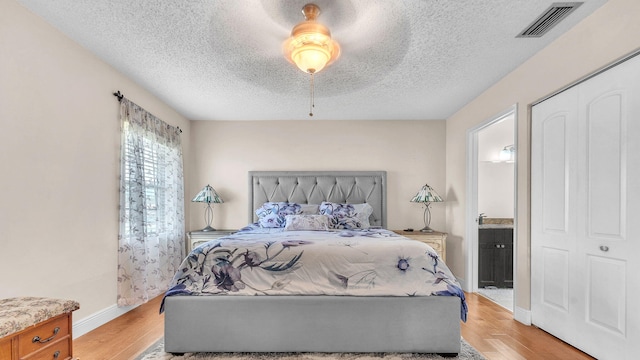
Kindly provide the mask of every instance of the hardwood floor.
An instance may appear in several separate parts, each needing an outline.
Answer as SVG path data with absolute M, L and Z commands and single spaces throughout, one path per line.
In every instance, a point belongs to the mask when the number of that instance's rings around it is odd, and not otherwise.
M 539 329 L 522 324 L 512 319 L 512 313 L 478 294 L 467 294 L 469 313 L 468 322 L 462 324 L 462 336 L 489 360 L 542 359 L 546 360 L 563 359 L 594 359 Z M 161 296 L 102 326 L 74 340 L 74 356 L 81 360 L 132 360 L 163 336 L 164 316 L 158 314 Z
M 497 360 L 542 359 L 546 360 L 589 359 L 593 358 L 543 331 L 535 327 L 524 325 L 514 319 L 511 312 L 478 294 L 466 294 L 469 313 L 467 323 L 462 324 L 462 337 L 479 351 L 489 360 Z
M 73 356 L 80 360 L 121 360 L 134 359 L 140 354 L 164 335 L 164 315 L 159 315 L 159 309 L 162 298 L 162 295 L 144 304 L 78 338 L 74 339 L 73 346 Z

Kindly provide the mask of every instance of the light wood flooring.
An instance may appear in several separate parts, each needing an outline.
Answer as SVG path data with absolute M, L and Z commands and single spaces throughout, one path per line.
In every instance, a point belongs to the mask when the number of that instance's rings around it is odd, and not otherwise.
M 509 360 L 532 359 L 557 360 L 568 360 L 593 359 L 593 358 L 543 331 L 533 326 L 527 326 L 513 319 L 513 315 L 510 311 L 478 294 L 466 294 L 469 313 L 467 322 L 462 324 L 461 332 L 463 338 L 478 350 L 489 360 Z
M 510 311 L 477 294 L 467 294 L 467 301 L 470 309 L 467 323 L 462 324 L 462 336 L 489 360 L 545 359 L 543 360 L 594 359 L 537 328 L 523 325 L 513 319 Z M 159 297 L 74 340 L 74 356 L 80 360 L 122 360 L 133 359 L 163 336 L 164 316 L 158 314 L 161 297 Z

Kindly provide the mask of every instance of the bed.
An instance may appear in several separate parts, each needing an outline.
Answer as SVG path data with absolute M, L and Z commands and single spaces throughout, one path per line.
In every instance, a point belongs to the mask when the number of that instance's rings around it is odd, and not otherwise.
M 173 353 L 200 352 L 398 352 L 456 354 L 460 352 L 460 321 L 467 319 L 464 295 L 450 272 L 426 244 L 400 237 L 386 230 L 386 171 L 280 172 L 251 171 L 249 175 L 249 224 L 248 228 L 225 238 L 213 240 L 197 247 L 188 256 L 166 295 L 161 309 L 165 314 L 165 351 Z M 410 291 L 383 289 L 386 276 L 382 271 L 371 273 L 363 272 L 353 279 L 344 272 L 329 270 L 325 280 L 315 277 L 305 280 L 299 275 L 314 258 L 312 248 L 325 246 L 335 252 L 365 253 L 369 257 L 378 250 L 363 247 L 374 241 L 385 243 L 388 249 L 423 246 L 424 260 L 431 263 L 410 267 L 413 276 L 431 273 L 442 280 L 440 290 L 432 293 L 422 288 Z M 259 228 L 268 216 L 258 216 L 256 210 L 268 203 L 299 204 L 303 206 L 311 204 L 337 204 L 366 204 L 371 207 L 367 229 L 349 228 L 327 231 L 328 241 L 317 239 L 323 231 L 284 231 Z M 236 259 L 244 279 L 234 282 L 232 270 L 222 272 L 220 256 Z M 405 274 L 410 256 L 401 255 L 393 258 L 394 272 Z M 314 215 L 286 215 L 286 228 L 297 220 L 320 219 Z M 305 233 L 311 234 L 311 240 L 272 240 L 272 236 L 301 236 Z M 304 284 L 297 283 L 299 277 L 320 289 L 299 294 Z M 205 277 L 197 267 L 204 264 L 213 271 Z M 211 260 L 204 254 L 215 254 L 219 260 Z M 358 260 L 350 260 L 349 266 L 356 266 Z M 251 244 L 258 248 L 239 248 Z M 258 285 L 262 281 L 271 287 Z M 214 277 L 216 281 L 201 280 Z

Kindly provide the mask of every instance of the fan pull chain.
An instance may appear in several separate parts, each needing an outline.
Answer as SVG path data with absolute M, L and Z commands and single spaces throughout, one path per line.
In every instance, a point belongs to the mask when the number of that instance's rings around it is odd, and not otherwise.
M 313 115 L 313 108 L 315 107 L 314 100 L 314 74 L 312 71 L 310 74 L 310 111 L 309 116 L 312 117 Z

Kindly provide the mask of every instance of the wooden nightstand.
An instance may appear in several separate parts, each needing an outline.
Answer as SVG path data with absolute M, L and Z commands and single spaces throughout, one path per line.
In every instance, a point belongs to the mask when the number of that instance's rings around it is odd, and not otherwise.
M 416 231 L 410 232 L 402 230 L 393 230 L 393 232 L 411 239 L 420 241 L 425 243 L 429 245 L 434 248 L 437 252 L 441 259 L 446 262 L 446 241 L 447 233 L 437 232 L 424 232 Z
M 201 244 L 210 240 L 219 238 L 228 235 L 235 233 L 238 230 L 216 230 L 212 231 L 192 231 L 188 233 L 189 240 L 187 243 L 187 253 L 190 253 L 191 250 Z

